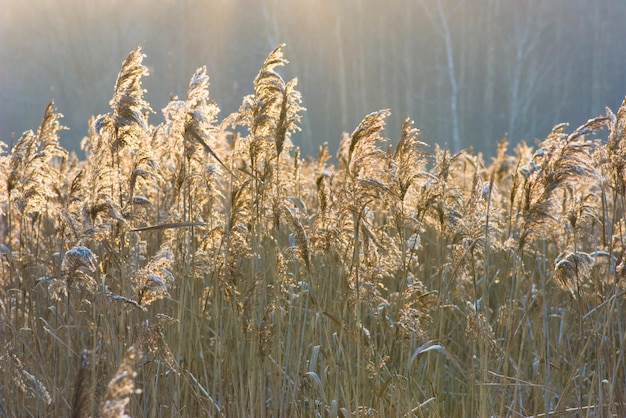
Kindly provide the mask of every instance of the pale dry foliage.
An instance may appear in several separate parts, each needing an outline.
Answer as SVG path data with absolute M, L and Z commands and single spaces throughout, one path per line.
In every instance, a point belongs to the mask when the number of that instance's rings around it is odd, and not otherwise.
M 38 132 L 25 132 L 10 150 L 0 146 L 0 414 L 9 416 L 274 416 L 530 416 L 550 413 L 626 417 L 623 318 L 626 311 L 624 221 L 626 100 L 618 112 L 595 118 L 570 133 L 560 124 L 535 148 L 522 143 L 511 153 L 503 139 L 490 163 L 468 151 L 454 154 L 437 146 L 429 153 L 411 119 L 405 119 L 397 142 L 383 136 L 389 109 L 373 112 L 340 141 L 335 161 L 324 144 L 317 158 L 302 158 L 291 138 L 299 129 L 303 109 L 296 79 L 285 81 L 277 70 L 287 63 L 281 45 L 269 54 L 237 113 L 222 117 L 209 95 L 209 78 L 204 67 L 192 74 L 186 98 L 175 98 L 163 108 L 164 123 L 151 126 L 141 79 L 149 74 L 139 47 L 126 58 L 114 89 L 110 113 L 92 119 L 82 162 L 59 145 L 60 116 L 50 103 Z M 605 142 L 596 135 L 609 132 Z

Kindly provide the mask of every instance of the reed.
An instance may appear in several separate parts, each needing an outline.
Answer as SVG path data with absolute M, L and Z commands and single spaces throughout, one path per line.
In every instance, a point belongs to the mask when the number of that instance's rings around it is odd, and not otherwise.
M 287 63 L 281 45 L 268 55 L 238 112 L 221 117 L 209 94 L 209 78 L 204 67 L 192 74 L 186 98 L 174 98 L 163 109 L 164 122 L 152 126 L 141 80 L 149 74 L 139 47 L 124 60 L 110 103 L 112 112 L 92 118 L 81 161 L 60 146 L 61 116 L 50 103 L 38 130 L 25 132 L 11 149 L 0 149 L 0 416 L 247 416 L 270 417 L 305 416 L 542 416 L 553 415 L 626 416 L 623 318 L 626 312 L 624 220 L 626 100 L 615 114 L 609 110 L 569 133 L 566 125 L 559 125 L 533 148 L 523 143 L 511 151 L 503 139 L 490 162 L 468 150 L 455 154 L 436 146 L 430 151 L 409 118 L 404 121 L 399 139 L 384 137 L 389 109 L 373 112 L 339 142 L 335 159 L 325 143 L 316 158 L 302 158 L 291 138 L 299 129 L 303 109 L 296 79 L 284 81 L 278 70 Z

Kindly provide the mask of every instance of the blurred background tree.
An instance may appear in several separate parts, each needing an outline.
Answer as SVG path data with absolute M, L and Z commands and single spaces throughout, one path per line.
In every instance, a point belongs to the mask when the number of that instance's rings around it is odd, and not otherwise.
M 543 138 L 557 122 L 570 122 L 574 127 L 603 112 L 606 105 L 616 110 L 626 92 L 626 49 L 621 45 L 626 29 L 626 2 L 619 0 L 386 0 L 166 0 L 157 2 L 146 0 L 93 2 L 82 0 L 0 0 L 0 140 L 11 143 L 11 137 L 38 126 L 48 101 L 53 99 L 71 130 L 62 134 L 62 144 L 77 151 L 91 115 L 106 113 L 116 77 L 123 60 L 136 45 L 142 45 L 151 74 L 145 81 L 146 97 L 156 111 L 164 107 L 172 96 L 185 94 L 187 82 L 198 66 L 206 65 L 211 79 L 211 95 L 225 115 L 238 109 L 242 97 L 252 91 L 252 80 L 268 53 L 280 42 L 288 43 L 285 52 L 291 63 L 283 71 L 285 78 L 298 77 L 306 108 L 301 132 L 293 137 L 305 154 L 314 154 L 321 143 L 328 140 L 334 150 L 342 131 L 352 131 L 365 114 L 388 106 L 392 111 L 386 134 L 396 140 L 404 116 L 411 116 L 423 133 L 422 140 L 456 149 L 471 147 L 491 156 L 496 142 L 506 134 L 512 142 Z M 150 118 L 152 124 L 162 121 L 158 112 Z

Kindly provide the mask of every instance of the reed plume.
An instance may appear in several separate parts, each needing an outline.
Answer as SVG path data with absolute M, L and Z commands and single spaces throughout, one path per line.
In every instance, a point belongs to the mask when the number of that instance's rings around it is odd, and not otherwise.
M 0 415 L 61 416 L 265 416 L 456 416 L 529 416 L 578 414 L 624 416 L 625 375 L 622 358 L 626 255 L 624 209 L 624 127 L 626 100 L 616 113 L 592 119 L 569 134 L 561 124 L 534 148 L 522 142 L 510 151 L 506 138 L 500 141 L 491 160 L 469 150 L 455 153 L 436 145 L 430 151 L 409 117 L 403 122 L 397 144 L 389 146 L 384 129 L 391 113 L 386 109 L 367 114 L 352 132 L 341 135 L 335 160 L 331 156 L 332 143 L 321 146 L 317 158 L 302 156 L 296 144 L 303 109 L 296 79 L 284 81 L 278 70 L 287 63 L 281 45 L 267 56 L 238 112 L 222 117 L 210 94 L 206 67 L 199 67 L 190 78 L 186 98 L 172 98 L 162 111 L 165 120 L 153 127 L 141 80 L 149 74 L 139 47 L 122 64 L 107 114 L 90 120 L 82 162 L 60 146 L 61 115 L 48 104 L 39 130 L 24 132 L 10 151 L 0 142 L 0 369 Z M 608 126 L 608 139 L 596 138 Z
M 108 383 L 106 392 L 101 402 L 99 409 L 99 415 L 104 418 L 131 418 L 126 413 L 126 409 L 132 395 L 140 394 L 142 390 L 135 388 L 135 379 L 137 375 L 135 368 L 136 363 L 140 360 L 141 352 L 135 346 L 131 346 L 127 351 L 119 366 L 116 373 Z

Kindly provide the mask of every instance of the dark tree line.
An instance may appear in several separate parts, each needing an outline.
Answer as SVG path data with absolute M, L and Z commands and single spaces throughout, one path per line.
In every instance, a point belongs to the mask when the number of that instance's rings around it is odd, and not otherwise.
M 392 109 L 387 134 L 395 139 L 404 116 L 411 116 L 423 133 L 423 139 L 456 148 L 470 147 L 490 154 L 496 141 L 507 133 L 511 141 L 542 139 L 555 123 L 568 122 L 576 126 L 603 112 L 606 105 L 615 110 L 626 93 L 626 49 L 622 47 L 626 16 L 626 3 L 620 0 L 396 0 L 392 1 L 330 0 L 194 0 L 153 2 L 145 0 L 90 2 L 76 0 L 27 2 L 5 0 L 4 14 L 0 14 L 3 44 L 0 48 L 0 139 L 10 143 L 11 130 L 17 134 L 37 126 L 46 103 L 53 98 L 71 131 L 63 134 L 64 145 L 77 149 L 91 115 L 106 112 L 119 65 L 130 50 L 141 43 L 152 73 L 145 83 L 148 99 L 157 112 L 155 121 L 171 96 L 184 94 L 188 78 L 200 65 L 206 65 L 211 79 L 211 94 L 225 114 L 237 110 L 243 96 L 251 91 L 253 77 L 268 52 L 281 42 L 287 43 L 286 54 L 291 63 L 286 69 L 287 77 L 298 77 L 306 108 L 302 132 L 293 139 L 310 155 L 324 141 L 335 144 L 343 131 L 351 131 L 366 113 L 383 108 Z

